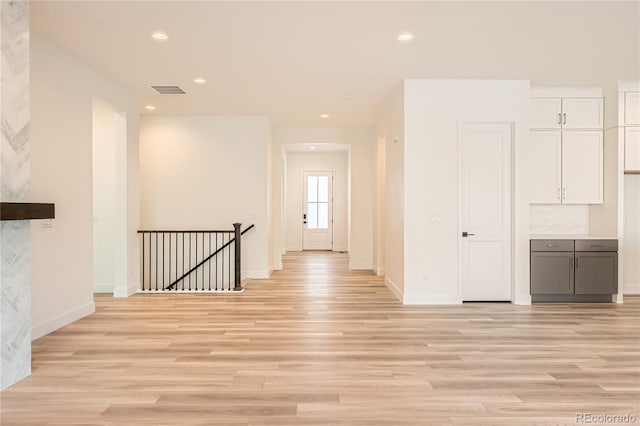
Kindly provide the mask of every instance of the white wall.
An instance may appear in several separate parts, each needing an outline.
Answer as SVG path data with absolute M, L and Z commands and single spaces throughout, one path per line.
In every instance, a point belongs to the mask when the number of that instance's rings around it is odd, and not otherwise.
M 351 197 L 348 225 L 350 231 L 349 240 L 350 269 L 373 269 L 373 218 L 375 182 L 375 162 L 376 140 L 373 128 L 275 128 L 273 150 L 273 186 L 272 211 L 276 218 L 285 218 L 283 211 L 283 186 L 285 171 L 284 147 L 297 144 L 312 143 L 325 143 L 349 145 L 350 153 L 350 179 L 348 191 Z M 274 220 L 273 238 L 274 269 L 282 269 L 281 257 L 285 249 L 285 221 Z
M 257 227 L 242 237 L 243 255 L 242 262 L 243 278 L 268 278 L 270 270 L 268 247 L 269 222 L 268 199 L 268 149 L 270 134 L 270 125 L 267 116 L 143 116 L 140 125 L 141 226 L 146 229 L 233 229 L 232 223 L 241 222 L 244 228 L 253 223 Z
M 461 303 L 461 296 L 458 291 L 458 169 L 457 134 L 459 121 L 490 121 L 514 123 L 515 139 L 513 168 L 515 175 L 513 200 L 515 216 L 513 223 L 514 251 L 514 302 L 519 303 L 530 303 L 529 288 L 529 217 L 527 152 L 528 132 L 529 81 L 457 80 L 406 80 L 404 87 L 404 248 L 404 303 Z M 429 223 L 427 217 L 441 217 L 440 223 Z
M 286 203 L 287 207 L 286 215 L 287 219 L 286 226 L 286 251 L 302 251 L 302 247 L 303 175 L 303 171 L 333 171 L 333 251 L 348 251 L 348 158 L 347 151 L 341 152 L 317 152 L 313 153 L 291 152 L 287 153 Z
M 399 300 L 404 299 L 404 186 L 404 87 L 402 83 L 393 92 L 376 128 L 376 132 L 378 140 L 377 153 L 377 168 L 378 172 L 376 210 L 376 219 L 377 223 L 375 235 L 376 257 L 377 261 L 376 272 L 381 275 L 385 275 L 385 283 Z
M 624 175 L 624 226 L 623 251 L 624 255 L 623 270 L 623 288 L 624 294 L 640 294 L 640 175 Z
M 126 190 L 126 213 L 126 245 L 120 250 L 126 253 L 123 287 L 115 289 L 117 295 L 126 295 L 138 288 L 139 272 L 136 232 L 138 228 L 138 104 L 134 97 L 119 86 L 49 42 L 38 34 L 31 32 L 31 95 L 32 175 L 31 200 L 55 202 L 56 216 L 52 228 L 42 228 L 41 224 L 32 227 L 32 312 L 33 339 L 37 338 L 94 311 L 93 294 L 92 139 L 92 108 L 94 96 L 102 99 L 127 115 Z

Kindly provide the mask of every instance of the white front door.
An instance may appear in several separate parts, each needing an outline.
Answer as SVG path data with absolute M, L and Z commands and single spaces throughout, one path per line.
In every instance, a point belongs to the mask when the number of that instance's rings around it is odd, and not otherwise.
M 463 123 L 460 128 L 460 139 L 459 144 L 460 154 L 459 231 L 460 263 L 459 268 L 463 301 L 511 301 L 511 162 L 512 128 L 510 124 L 502 123 Z
M 332 196 L 333 177 L 332 172 L 319 172 L 309 171 L 303 173 L 303 186 L 304 190 L 303 211 L 303 250 L 332 250 L 333 246 L 333 220 L 332 216 L 333 206 L 333 194 Z

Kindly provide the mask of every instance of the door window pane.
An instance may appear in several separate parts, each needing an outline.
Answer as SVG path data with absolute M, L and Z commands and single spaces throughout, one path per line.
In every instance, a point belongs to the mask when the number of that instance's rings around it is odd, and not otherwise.
M 308 176 L 308 184 L 307 201 L 309 202 L 313 202 L 317 201 L 317 195 L 318 177 L 316 176 Z
M 324 202 L 326 203 L 317 203 L 318 209 L 318 228 L 321 229 L 328 229 L 328 203 Z
M 318 176 L 318 197 L 317 201 L 322 202 L 328 202 L 328 188 L 329 180 L 328 176 Z
M 309 202 L 307 206 L 307 228 L 310 229 L 317 229 L 318 227 L 318 207 L 317 209 L 318 204 L 314 202 Z

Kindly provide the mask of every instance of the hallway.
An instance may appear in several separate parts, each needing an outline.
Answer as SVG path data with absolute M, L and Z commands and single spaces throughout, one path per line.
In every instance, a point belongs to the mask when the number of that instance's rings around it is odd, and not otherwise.
M 137 424 L 154 425 L 455 425 L 574 424 L 577 412 L 639 415 L 640 298 L 628 297 L 623 305 L 601 304 L 515 306 L 510 304 L 467 304 L 463 306 L 402 306 L 384 285 L 383 279 L 365 271 L 348 271 L 348 255 L 328 252 L 304 252 L 285 255 L 283 271 L 275 272 L 270 280 L 247 282 L 244 295 L 140 295 L 124 299 L 96 296 L 97 312 L 33 342 L 33 375 L 1 393 L 1 425 Z

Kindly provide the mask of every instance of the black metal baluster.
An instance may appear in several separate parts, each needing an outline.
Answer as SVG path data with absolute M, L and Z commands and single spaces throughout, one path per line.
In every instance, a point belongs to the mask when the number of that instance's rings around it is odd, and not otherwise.
M 196 231 L 195 236 L 195 265 L 199 264 L 198 263 L 198 234 Z M 194 271 L 195 275 L 195 286 L 194 290 L 198 291 L 198 276 L 197 271 Z
M 218 288 L 218 256 L 216 256 L 215 259 L 215 289 L 217 292 Z M 216 253 L 218 249 L 218 233 L 216 233 L 215 236 L 215 241 Z
M 145 279 L 144 268 L 145 248 L 145 236 L 143 232 L 142 235 L 142 265 L 143 265 L 141 269 L 142 271 L 142 282 L 143 292 L 145 289 L 145 283 L 144 285 Z
M 168 268 L 168 272 L 169 280 L 170 284 L 172 281 L 171 277 L 171 273 L 172 253 L 172 245 L 171 241 L 172 237 L 172 233 L 170 231 L 169 236 L 169 251 Z
M 224 268 L 225 264 L 224 255 L 225 249 L 223 248 L 222 250 L 221 269 L 221 279 L 222 281 L 221 290 L 224 290 L 224 285 L 225 281 L 224 276 Z M 225 240 L 225 235 L 223 232 L 222 237 L 222 248 L 223 246 L 224 248 Z
M 162 255 L 162 283 L 161 290 L 163 290 L 165 285 L 165 267 L 164 263 L 165 259 L 165 232 L 162 233 L 163 237 L 162 240 L 163 244 Z
M 203 263 L 202 267 L 202 291 L 206 290 L 205 289 L 205 270 L 206 264 Z M 202 244 L 203 262 L 206 256 L 205 255 L 205 235 L 203 231 L 202 236 Z
M 176 276 L 176 280 L 178 277 L 178 241 L 179 235 L 180 234 L 176 233 L 176 262 L 175 266 Z M 174 288 L 177 292 L 177 282 Z
M 152 250 L 152 233 L 149 233 L 149 256 L 148 254 L 149 260 L 149 286 L 148 290 L 150 291 L 152 288 L 151 289 L 152 283 L 152 268 L 151 264 Z
M 209 273 L 208 290 L 211 291 L 211 260 L 209 260 L 209 264 L 208 265 L 209 269 Z M 210 255 L 211 253 L 211 233 L 208 233 L 209 247 L 208 245 L 209 250 L 208 251 Z
M 231 271 L 231 257 L 232 253 L 231 248 L 231 243 L 228 247 L 228 290 L 231 290 L 231 276 L 232 278 Z M 229 241 L 231 241 L 231 234 L 229 234 Z
M 185 251 L 185 233 L 182 233 L 182 277 L 184 274 L 184 269 Z M 184 280 L 184 277 L 181 281 L 182 289 L 184 291 L 185 278 Z
M 188 261 L 189 269 L 191 269 L 191 265 L 192 257 L 191 253 L 192 239 L 192 234 L 193 233 L 189 232 L 189 259 Z M 189 274 L 189 292 L 191 289 L 191 274 Z
M 155 236 L 155 289 L 157 292 L 158 278 L 158 235 L 156 231 Z

